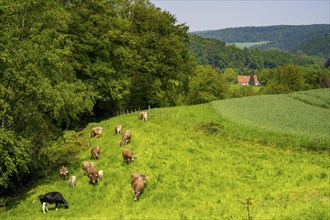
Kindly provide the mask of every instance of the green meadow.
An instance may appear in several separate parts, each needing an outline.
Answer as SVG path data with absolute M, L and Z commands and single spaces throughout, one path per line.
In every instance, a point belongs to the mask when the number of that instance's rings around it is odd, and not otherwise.
M 259 42 L 240 42 L 228 43 L 225 44 L 229 45 L 233 45 L 237 46 L 237 47 L 242 49 L 245 48 L 249 48 L 255 46 L 261 45 L 269 43 L 269 41 L 261 41 Z
M 67 166 L 71 175 L 77 175 L 77 184 L 75 188 L 70 188 L 67 181 L 59 179 L 57 168 L 44 178 L 37 181 L 25 192 L 18 197 L 10 200 L 8 206 L 1 208 L 0 219 L 161 219 L 319 219 L 330 219 L 330 181 L 329 136 L 330 125 L 329 116 L 330 110 L 325 103 L 329 102 L 329 89 L 296 93 L 287 95 L 270 95 L 222 100 L 199 105 L 151 109 L 147 123 L 138 119 L 138 112 L 122 115 L 89 125 L 78 135 L 85 140 L 80 153 Z M 104 179 L 95 185 L 90 184 L 88 177 L 83 175 L 81 165 L 82 161 L 92 161 L 90 149 L 98 143 L 101 147 L 101 159 L 95 162 L 98 169 L 104 170 Z M 60 191 L 71 206 L 68 210 L 61 206 L 56 212 L 53 205 L 49 205 L 49 211 L 43 215 L 40 201 L 32 202 L 37 196 L 52 191 Z M 137 156 L 136 160 L 128 165 L 123 162 L 120 144 L 121 136 L 114 133 L 115 124 L 122 124 L 124 130 L 132 130 L 132 140 L 126 147 L 134 152 Z M 130 176 L 135 170 L 148 175 L 147 185 L 138 202 L 134 202 L 130 180 Z M 100 138 L 89 138 L 89 132 L 93 126 L 102 126 L 105 134 Z

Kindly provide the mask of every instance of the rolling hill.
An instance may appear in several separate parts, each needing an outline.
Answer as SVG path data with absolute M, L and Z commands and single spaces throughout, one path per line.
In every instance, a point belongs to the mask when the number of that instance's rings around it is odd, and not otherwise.
M 324 58 L 327 59 L 330 57 L 330 34 L 326 34 L 324 35 L 320 35 L 313 37 L 310 39 L 303 42 L 291 51 L 294 53 L 298 53 L 296 54 L 303 53 L 304 53 L 311 56 L 319 56 Z
M 248 215 L 256 219 L 329 219 L 329 137 L 325 134 L 329 131 L 330 123 L 327 119 L 329 112 L 329 89 L 318 90 L 275 96 L 260 96 L 216 101 L 208 104 L 152 109 L 147 123 L 137 119 L 137 113 L 122 115 L 96 123 L 90 123 L 79 135 L 86 140 L 80 153 L 67 165 L 71 175 L 76 175 L 78 179 L 76 188 L 70 188 L 67 181 L 60 180 L 56 170 L 50 170 L 46 176 L 33 184 L 30 189 L 16 198 L 10 199 L 7 205 L 1 208 L 0 219 L 70 219 L 74 218 L 113 219 L 248 219 Z M 96 161 L 97 167 L 105 172 L 104 179 L 95 185 L 90 184 L 87 177 L 82 174 L 81 167 L 82 161 L 91 160 L 90 149 L 98 143 L 101 147 L 101 159 Z M 54 205 L 49 205 L 49 212 L 42 214 L 41 203 L 31 203 L 39 195 L 50 191 L 60 191 L 70 203 L 70 209 L 61 208 L 57 211 L 53 210 Z M 128 165 L 123 162 L 119 143 L 122 138 L 113 131 L 117 123 L 123 124 L 124 130 L 130 129 L 132 133 L 132 142 L 125 146 L 137 154 L 137 159 Z M 134 202 L 130 182 L 130 174 L 135 171 L 139 171 L 149 176 L 146 187 L 138 202 Z M 96 125 L 104 127 L 104 134 L 102 138 L 89 138 L 89 132 Z
M 256 48 L 264 49 L 273 48 L 279 48 L 286 51 L 290 51 L 298 46 L 305 41 L 312 39 L 314 37 L 330 33 L 330 24 L 314 24 L 312 25 L 281 25 L 275 26 L 253 27 L 248 27 L 230 28 L 218 30 L 212 30 L 192 32 L 191 33 L 201 36 L 201 37 L 217 39 L 226 42 L 224 43 L 263 42 L 269 42 L 267 43 L 253 46 Z

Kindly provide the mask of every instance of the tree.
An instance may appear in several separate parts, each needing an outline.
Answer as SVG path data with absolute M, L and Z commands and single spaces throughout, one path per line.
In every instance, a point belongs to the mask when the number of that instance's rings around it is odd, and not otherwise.
M 204 66 L 198 66 L 196 70 L 196 74 L 192 77 L 190 83 L 189 100 L 189 104 L 194 104 L 205 103 L 225 98 L 226 93 L 229 88 L 229 85 L 216 69 L 208 65 Z
M 189 75 L 191 75 L 194 65 L 188 46 L 189 45 L 188 28 L 185 24 L 176 24 L 176 18 L 168 12 L 164 12 L 152 5 L 149 1 L 143 0 L 126 1 L 123 15 L 130 22 L 131 28 L 131 33 L 134 37 L 131 42 L 130 47 L 134 55 L 134 61 L 130 65 L 132 83 L 131 85 L 129 107 L 134 108 L 146 108 L 149 104 L 152 106 L 173 106 L 177 104 L 179 97 L 187 92 Z M 143 84 L 147 82 L 150 84 Z
M 265 90 L 266 93 L 273 93 L 277 94 L 284 93 L 288 93 L 305 89 L 305 80 L 304 75 L 302 71 L 299 67 L 299 66 L 292 64 L 288 64 L 283 66 L 276 68 L 273 78 L 268 84 Z
M 238 75 L 233 68 L 226 68 L 222 76 L 228 83 L 237 83 L 237 77 Z
M 22 2 L 8 0 L 1 4 L 0 23 L 1 28 L 0 41 L 1 52 L 0 57 L 0 115 L 2 151 L 3 156 L 0 163 L 0 170 L 4 173 L 2 187 L 9 187 L 13 191 L 23 183 L 29 181 L 40 167 L 38 160 L 40 150 L 61 135 L 62 129 L 71 128 L 79 121 L 81 116 L 92 111 L 94 95 L 89 87 L 76 78 L 71 65 L 72 45 L 66 33 L 68 28 L 69 16 L 64 9 L 61 1 L 55 1 L 29 0 Z M 22 178 L 26 173 L 30 173 L 27 178 Z

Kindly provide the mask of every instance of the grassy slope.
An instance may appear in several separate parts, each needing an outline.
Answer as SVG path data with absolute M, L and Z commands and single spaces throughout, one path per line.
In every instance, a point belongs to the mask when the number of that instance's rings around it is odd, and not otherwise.
M 130 219 L 134 218 L 165 219 L 201 218 L 206 219 L 247 219 L 246 207 L 242 204 L 247 198 L 252 197 L 251 216 L 256 219 L 329 219 L 329 154 L 289 150 L 231 138 L 224 135 L 226 127 L 213 134 L 207 129 L 201 129 L 200 124 L 204 122 L 225 123 L 214 108 L 214 103 L 201 105 L 171 108 L 153 109 L 150 119 L 147 123 L 137 120 L 137 114 L 123 115 L 103 121 L 98 124 L 104 127 L 104 137 L 89 139 L 89 150 L 98 143 L 102 147 L 100 160 L 96 162 L 98 168 L 104 170 L 105 178 L 95 186 L 88 183 L 88 178 L 82 175 L 80 167 L 81 161 L 90 160 L 90 150 L 81 153 L 69 166 L 70 174 L 78 177 L 76 189 L 69 188 L 67 182 L 60 180 L 55 169 L 54 175 L 39 181 L 19 199 L 15 199 L 7 210 L 0 213 L 0 219 L 9 218 L 49 219 L 70 218 L 87 218 Z M 33 205 L 32 201 L 39 195 L 54 190 L 61 191 L 70 204 L 70 208 L 66 211 L 63 207 L 57 211 L 51 210 L 45 215 L 41 212 L 41 204 L 37 201 Z M 119 144 L 121 137 L 114 134 L 114 126 L 118 123 L 122 123 L 125 129 L 132 129 L 132 141 L 127 147 L 135 152 L 139 157 L 131 165 L 125 165 L 122 161 Z M 149 175 L 148 184 L 138 203 L 133 201 L 130 175 L 135 170 Z M 91 127 L 96 124 L 91 124 L 81 133 L 87 138 Z

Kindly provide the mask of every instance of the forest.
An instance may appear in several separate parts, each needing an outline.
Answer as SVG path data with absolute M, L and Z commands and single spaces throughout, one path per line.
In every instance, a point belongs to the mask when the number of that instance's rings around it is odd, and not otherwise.
M 204 37 L 221 40 L 227 43 L 244 42 L 255 42 L 266 41 L 269 43 L 256 46 L 256 48 L 262 49 L 277 48 L 287 51 L 292 51 L 301 44 L 315 37 L 326 34 L 329 34 L 330 30 L 330 24 L 314 24 L 312 25 L 277 25 L 273 26 L 253 27 L 245 27 L 229 28 L 217 30 L 202 31 L 192 32 L 192 33 L 202 37 Z
M 175 16 L 156 7 L 147 0 L 28 0 L 21 2 L 14 0 L 0 0 L 0 98 L 0 196 L 14 195 L 27 184 L 41 175 L 40 170 L 50 169 L 63 161 L 63 154 L 69 159 L 80 148 L 76 132 L 89 122 L 113 116 L 123 109 L 145 109 L 149 106 L 153 107 L 165 107 L 203 103 L 233 97 L 228 92 L 237 75 L 248 74 L 258 74 L 264 86 L 263 93 L 283 93 L 325 87 L 324 79 L 330 75 L 328 66 L 324 67 L 325 59 L 319 57 L 299 56 L 278 50 L 261 51 L 257 49 L 250 50 L 227 46 L 223 42 L 195 37 L 189 33 L 189 27 L 184 24 L 178 24 Z M 63 149 L 55 149 L 56 145 L 61 145 Z

